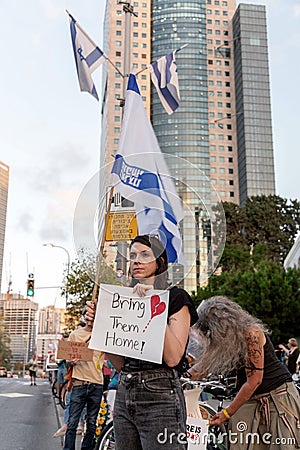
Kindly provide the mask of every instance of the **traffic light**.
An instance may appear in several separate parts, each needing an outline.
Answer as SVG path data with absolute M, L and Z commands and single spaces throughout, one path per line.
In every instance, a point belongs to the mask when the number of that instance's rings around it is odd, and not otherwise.
M 29 274 L 28 276 L 27 285 L 27 297 L 33 297 L 34 295 L 34 276 L 33 274 Z

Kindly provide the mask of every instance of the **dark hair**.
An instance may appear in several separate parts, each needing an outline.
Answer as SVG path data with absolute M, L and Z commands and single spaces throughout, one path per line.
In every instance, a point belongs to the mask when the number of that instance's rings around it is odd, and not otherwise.
M 129 248 L 130 250 L 134 243 L 140 243 L 150 248 L 151 248 L 156 259 L 157 267 L 155 275 L 154 289 L 165 289 L 169 286 L 168 279 L 168 274 L 167 272 L 168 268 L 168 264 L 167 253 L 165 248 L 163 244 L 157 236 L 153 235 L 137 235 L 131 242 Z M 130 286 L 135 286 L 138 282 L 138 280 L 132 278 Z M 130 269 L 129 272 L 130 275 Z

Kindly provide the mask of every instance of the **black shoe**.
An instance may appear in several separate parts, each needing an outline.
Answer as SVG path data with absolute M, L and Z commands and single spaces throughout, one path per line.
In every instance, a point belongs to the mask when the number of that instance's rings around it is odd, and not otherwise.
M 33 384 L 34 383 L 29 384 L 32 386 Z
M 34 387 L 35 386 L 38 384 L 34 383 Z

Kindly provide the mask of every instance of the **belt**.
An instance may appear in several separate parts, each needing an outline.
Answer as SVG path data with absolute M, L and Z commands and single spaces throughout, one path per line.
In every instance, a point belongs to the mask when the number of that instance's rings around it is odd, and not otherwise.
M 99 384 L 100 386 L 100 383 L 95 383 L 90 381 L 75 379 L 77 378 L 72 378 L 72 382 L 73 386 L 81 386 L 95 384 Z
M 137 371 L 132 371 L 128 372 L 128 371 L 122 369 L 120 373 L 119 374 L 119 380 L 127 382 L 134 381 L 138 380 L 137 381 L 141 382 L 144 378 L 145 377 L 149 380 L 152 378 L 157 378 L 157 376 L 164 377 L 164 376 L 172 379 L 176 379 L 180 376 L 178 376 L 178 372 L 176 369 L 168 368 L 159 368 L 157 369 Z

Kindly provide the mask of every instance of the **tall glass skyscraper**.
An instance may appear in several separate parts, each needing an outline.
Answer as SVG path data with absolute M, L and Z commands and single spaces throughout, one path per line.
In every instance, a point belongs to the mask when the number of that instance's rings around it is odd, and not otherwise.
M 172 279 L 175 283 L 184 280 L 184 288 L 193 290 L 210 275 L 215 253 L 212 242 L 217 236 L 211 228 L 213 217 L 212 210 L 217 209 L 218 201 L 244 202 L 248 195 L 271 194 L 275 192 L 267 44 L 265 6 L 241 5 L 237 9 L 235 0 L 189 0 L 182 2 L 171 0 L 144 0 L 130 2 L 137 15 L 131 17 L 131 65 L 137 73 L 142 96 L 161 148 L 164 153 L 179 194 L 185 206 L 185 217 L 181 225 L 183 240 L 183 250 L 187 263 L 186 268 L 173 266 Z M 166 113 L 150 80 L 147 64 L 185 45 L 189 45 L 176 54 L 180 92 L 180 106 L 171 116 Z M 117 101 L 122 86 L 113 68 L 107 68 L 104 77 L 103 106 L 103 131 L 106 141 L 101 150 L 110 157 L 117 149 L 121 118 Z M 120 5 L 108 0 L 105 24 L 105 50 L 116 66 L 122 68 L 124 52 L 124 15 Z
M 2 278 L 3 262 L 4 250 L 5 234 L 6 224 L 7 202 L 8 195 L 9 175 L 9 166 L 4 163 L 0 161 L 0 285 L 1 287 Z

